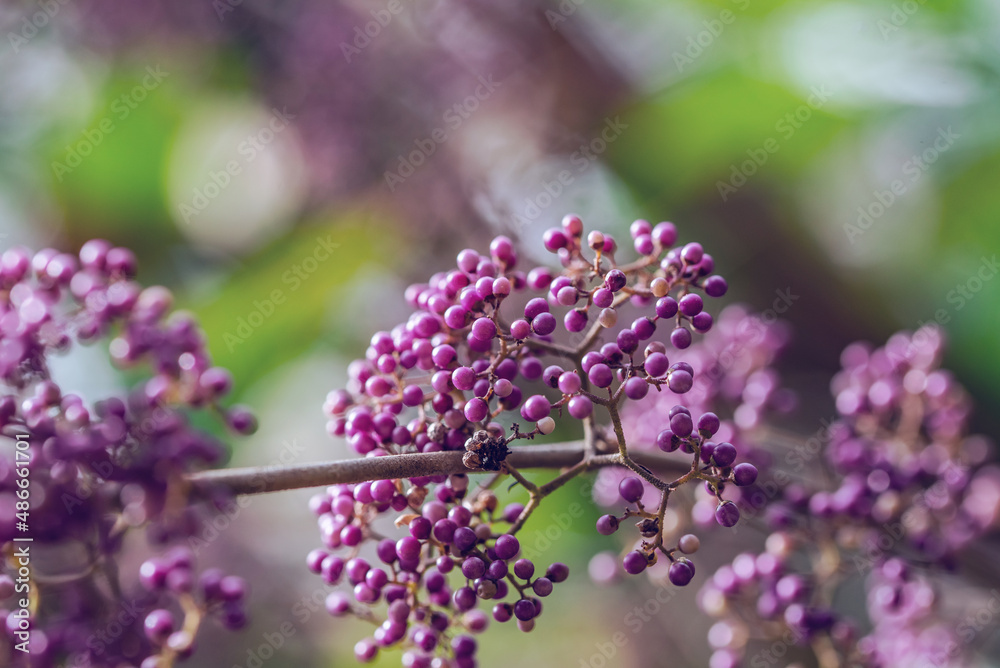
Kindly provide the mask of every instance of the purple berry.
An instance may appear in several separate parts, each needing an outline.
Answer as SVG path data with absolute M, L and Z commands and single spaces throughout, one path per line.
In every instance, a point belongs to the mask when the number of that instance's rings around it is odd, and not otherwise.
M 638 478 L 634 476 L 627 476 L 620 482 L 618 487 L 620 496 L 628 503 L 635 503 L 641 499 L 645 491 L 642 481 Z
M 639 551 L 631 551 L 623 558 L 623 567 L 627 574 L 636 575 L 641 573 L 646 569 L 648 562 L 646 555 Z

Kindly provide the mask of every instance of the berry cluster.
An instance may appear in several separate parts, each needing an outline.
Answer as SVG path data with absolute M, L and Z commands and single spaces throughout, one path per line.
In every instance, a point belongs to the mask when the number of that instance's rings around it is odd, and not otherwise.
M 760 438 L 753 430 L 768 411 L 787 411 L 795 404 L 792 395 L 780 386 L 778 374 L 772 367 L 788 339 L 785 324 L 751 315 L 743 306 L 735 305 L 724 308 L 712 332 L 683 352 L 673 366 L 696 379 L 680 406 L 674 393 L 650 393 L 646 398 L 624 405 L 621 414 L 623 431 L 632 449 L 694 455 L 699 478 L 706 483 L 697 489 L 696 500 L 688 509 L 667 509 L 662 522 L 672 535 L 681 536 L 687 526 L 732 525 L 738 521 L 743 500 L 757 494 L 758 467 L 768 462 L 767 452 L 757 445 Z M 641 493 L 635 502 L 641 507 L 656 505 L 660 491 L 653 485 L 620 468 L 601 468 L 593 489 L 595 500 L 602 506 L 615 507 L 623 497 L 622 484 Z M 591 568 L 599 581 L 606 581 L 613 575 L 607 553 L 597 554 Z M 683 577 L 671 577 L 669 568 L 662 574 L 672 582 L 683 581 Z M 626 554 L 633 569 L 641 562 Z M 732 493 L 729 502 L 721 496 L 729 489 Z M 680 498 L 680 505 L 690 505 L 690 498 Z M 748 460 L 736 464 L 738 453 Z M 604 533 L 611 525 L 602 518 Z M 623 519 L 636 511 L 627 510 Z
M 990 449 L 982 437 L 966 435 L 969 406 L 965 392 L 939 367 L 944 342 L 938 329 L 924 328 L 912 334 L 895 334 L 882 349 L 854 343 L 842 355 L 843 369 L 831 383 L 840 417 L 829 429 L 829 442 L 822 454 L 828 471 L 825 478 L 797 480 L 784 486 L 772 499 L 764 514 L 772 532 L 763 555 L 740 555 L 731 566 L 720 569 L 702 592 L 702 607 L 726 626 L 726 643 L 719 647 L 718 666 L 736 666 L 744 652 L 750 626 L 767 629 L 767 637 L 778 639 L 786 632 L 821 658 L 823 651 L 868 666 L 916 665 L 942 658 L 930 650 L 927 638 L 941 638 L 940 618 L 934 617 L 934 594 L 928 579 L 915 577 L 897 555 L 904 555 L 926 567 L 952 567 L 959 551 L 991 528 L 1000 513 L 1000 480 L 983 464 Z M 876 622 L 872 633 L 858 641 L 860 623 L 835 614 L 832 601 L 840 587 L 871 572 L 868 585 L 871 618 Z M 915 639 L 901 648 L 893 637 Z
M 128 529 L 143 526 L 155 546 L 184 540 L 199 528 L 200 509 L 189 501 L 186 474 L 221 461 L 226 449 L 216 438 L 190 425 L 188 415 L 206 407 L 222 415 L 233 432 L 249 433 L 256 425 L 246 409 L 221 407 L 232 383 L 228 371 L 211 365 L 203 335 L 190 315 L 170 312 L 172 297 L 164 287 L 141 288 L 133 279 L 137 265 L 132 252 L 95 239 L 84 244 L 77 257 L 46 248 L 33 255 L 21 248 L 8 249 L 0 258 L 0 429 L 18 448 L 4 449 L 0 462 L 0 543 L 29 536 L 36 551 L 52 549 L 57 558 L 32 570 L 30 578 L 30 665 L 141 665 L 145 668 L 171 665 L 172 657 L 189 650 L 198 627 L 189 622 L 208 610 L 210 601 L 192 602 L 199 615 L 186 611 L 184 627 L 163 637 L 169 614 L 159 610 L 151 621 L 153 636 L 119 634 L 105 642 L 87 643 L 87 638 L 101 638 L 122 603 L 133 601 L 139 610 L 151 611 L 156 598 L 127 591 L 136 578 L 120 580 L 114 566 Z M 49 357 L 69 351 L 74 342 L 86 343 L 109 336 L 111 360 L 124 368 L 146 363 L 154 374 L 124 399 L 111 398 L 91 404 L 82 396 L 63 390 L 50 376 Z M 175 606 L 186 607 L 191 578 L 189 558 L 173 553 L 171 576 L 151 580 L 183 597 Z M 7 585 L 17 569 L 14 560 L 0 568 L 0 600 L 13 608 L 20 599 Z M 0 636 L 0 653 L 4 663 L 23 660 L 26 655 L 15 649 L 14 635 Z M 24 625 L 5 608 L 0 612 L 11 629 Z M 24 442 L 30 456 L 26 467 L 15 458 Z M 225 616 L 229 627 L 241 625 L 234 609 Z
M 521 436 L 550 433 L 555 426 L 551 413 L 565 408 L 571 417 L 581 420 L 591 417 L 595 404 L 589 388 L 611 389 L 613 384 L 632 400 L 644 398 L 650 389 L 665 386 L 677 393 L 687 392 L 693 383 L 690 367 L 669 364 L 664 344 L 655 341 L 647 345 L 643 359 L 635 360 L 641 343 L 652 338 L 660 321 L 673 323 L 669 337 L 676 349 L 687 348 L 692 339 L 688 324 L 698 331 L 709 331 L 713 322 L 695 288 L 717 297 L 726 292 L 725 280 L 711 274 L 714 262 L 696 243 L 670 250 L 677 236 L 673 224 L 638 221 L 631 226 L 637 247 L 646 253 L 635 262 L 621 267 L 614 262 L 615 241 L 608 235 L 593 231 L 587 239 L 594 256 L 584 256 L 581 220 L 567 215 L 562 228 L 546 232 L 546 247 L 557 253 L 565 270 L 557 276 L 544 266 L 524 273 L 517 269 L 517 257 L 509 238 L 495 238 L 486 257 L 468 249 L 458 254 L 455 270 L 434 274 L 429 283 L 409 286 L 406 300 L 417 309 L 406 323 L 373 336 L 365 358 L 349 365 L 349 389 L 331 392 L 325 405 L 331 434 L 345 437 L 358 454 L 420 452 L 461 449 L 474 431 L 487 428 L 500 413 L 519 409 L 520 418 L 535 425 L 534 431 Z M 562 320 L 565 330 L 578 335 L 595 319 L 578 347 L 583 356 L 575 367 L 543 364 L 539 356 L 549 354 L 575 359 L 574 350 L 552 342 L 559 322 L 552 308 L 568 308 Z M 519 310 L 523 316 L 506 323 L 500 307 L 523 289 L 548 292 L 545 297 L 530 298 Z M 656 305 L 653 312 L 616 331 L 618 309 L 627 301 L 642 306 Z M 526 384 L 539 380 L 560 395 L 552 399 L 544 393 L 525 395 Z M 590 351 L 604 328 L 613 329 L 614 341 Z M 420 415 L 403 426 L 397 418 L 405 408 L 417 408 Z M 671 290 L 681 293 L 679 300 L 670 295 Z
M 474 642 L 454 639 L 458 629 L 480 630 L 486 625 L 466 621 L 477 599 L 500 600 L 516 588 L 519 600 L 495 604 L 493 615 L 498 622 L 516 618 L 521 629 L 530 630 L 541 607 L 539 602 L 565 574 L 564 567 L 551 567 L 545 577 L 532 579 L 533 565 L 504 550 L 549 488 L 531 485 L 506 461 L 513 441 L 551 434 L 561 413 L 584 423 L 593 467 L 617 465 L 638 474 L 622 484 L 622 496 L 637 506 L 624 515 L 641 517 L 642 550 L 626 555 L 626 569 L 638 573 L 661 552 L 673 562 L 672 580 L 685 585 L 694 577 L 694 564 L 663 544 L 663 519 L 669 492 L 686 482 L 704 481 L 720 495 L 727 484 L 751 484 L 757 472 L 749 463 L 734 467 L 736 451 L 732 444 L 707 441 L 720 428 L 720 420 L 706 411 L 696 426 L 683 405 L 662 418 L 663 450 L 693 454 L 690 473 L 674 482 L 664 482 L 629 458 L 618 408 L 626 400 L 638 403 L 650 395 L 682 395 L 696 384 L 692 364 L 667 357 L 691 348 L 693 332 L 708 333 L 714 324 L 701 296 L 720 297 L 728 290 L 724 279 L 713 274 L 714 261 L 697 242 L 674 248 L 678 233 L 672 223 L 637 220 L 629 227 L 637 259 L 621 265 L 613 236 L 595 230 L 585 236 L 580 218 L 570 215 L 543 236 L 545 248 L 557 256 L 562 271 L 538 267 L 522 273 L 512 242 L 502 235 L 491 242 L 488 256 L 466 248 L 457 255 L 455 268 L 405 290 L 414 312 L 404 323 L 373 336 L 364 358 L 350 363 L 348 388 L 330 393 L 324 406 L 331 435 L 346 437 L 349 446 L 364 457 L 463 450 L 467 469 L 510 474 L 530 492 L 530 503 L 504 512 L 505 533 L 495 533 L 490 483 L 470 493 L 466 476 L 381 480 L 349 489 L 333 488 L 313 502 L 327 549 L 348 548 L 347 556 L 318 551 L 309 555 L 310 568 L 332 583 L 346 576 L 354 590 L 354 602 L 340 592 L 330 596 L 330 612 L 373 618 L 372 605 L 385 599 L 388 616 L 373 638 L 358 644 L 358 658 L 369 661 L 380 647 L 404 647 L 404 665 L 422 665 L 434 659 L 470 665 Z M 411 533 L 395 542 L 370 528 L 374 517 L 391 509 Z M 378 558 L 388 567 L 373 569 L 358 554 L 366 539 L 377 542 Z M 658 512 L 647 511 L 638 500 L 647 484 L 660 494 Z M 737 506 L 725 501 L 719 508 L 719 521 L 731 527 L 739 518 Z M 619 313 L 630 307 L 646 311 L 625 327 L 618 325 Z M 457 565 L 466 586 L 449 587 L 445 576 Z M 620 520 L 608 515 L 597 527 L 603 534 Z M 608 413 L 610 424 L 596 423 L 598 410 Z M 569 344 L 554 340 L 561 325 Z M 682 541 L 693 552 L 694 535 Z M 565 475 L 583 472 L 590 460 Z M 525 290 L 543 295 L 518 297 Z M 514 417 L 531 427 L 523 431 Z
M 404 493 L 402 481 L 382 480 L 350 486 L 333 486 L 311 500 L 326 548 L 313 550 L 307 557 L 307 567 L 330 585 L 346 584 L 352 593 L 336 590 L 327 597 L 326 608 L 332 616 L 354 615 L 378 624 L 372 637 L 359 640 L 354 651 L 359 662 L 373 661 L 381 648 L 399 648 L 404 666 L 454 665 L 459 667 L 474 666 L 477 644 L 473 636 L 487 629 L 490 618 L 477 607 L 483 600 L 492 606 L 492 618 L 499 623 L 514 619 L 521 631 L 531 631 L 543 609 L 540 599 L 552 594 L 553 586 L 569 577 L 566 565 L 552 563 L 543 574 L 536 574 L 534 562 L 522 557 L 518 539 L 510 531 L 525 508 L 515 503 L 499 512 L 496 496 L 486 488 L 468 489 L 468 476 L 463 474 L 411 481 Z M 373 525 L 382 514 L 405 512 L 394 523 L 407 531 L 400 539 L 383 538 Z M 374 564 L 363 556 L 361 548 L 364 540 L 374 541 Z
M 858 640 L 858 651 L 868 665 L 881 666 L 935 665 L 947 666 L 965 666 L 963 646 L 967 647 L 978 626 L 978 622 L 954 624 L 954 617 L 941 610 L 941 599 L 928 578 L 914 572 L 913 568 L 901 559 L 891 557 L 872 571 L 868 585 L 868 614 L 873 623 L 871 632 Z
M 243 578 L 233 575 L 225 575 L 220 569 L 212 568 L 204 570 L 196 581 L 191 550 L 180 545 L 170 550 L 163 557 L 148 559 L 140 566 L 140 582 L 147 591 L 158 597 L 157 604 L 163 603 L 163 599 L 169 599 L 171 607 L 181 610 L 180 624 L 169 608 L 159 607 L 148 613 L 144 620 L 144 630 L 146 637 L 158 651 L 155 655 L 143 662 L 143 668 L 159 668 L 172 665 L 174 659 L 185 659 L 193 653 L 195 646 L 195 636 L 204 616 L 214 615 L 225 629 L 238 630 L 246 625 L 247 617 L 244 605 L 249 588 Z

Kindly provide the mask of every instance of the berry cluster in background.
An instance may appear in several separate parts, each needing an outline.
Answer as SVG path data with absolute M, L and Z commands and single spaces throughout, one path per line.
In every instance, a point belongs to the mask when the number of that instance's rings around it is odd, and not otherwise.
M 594 530 L 607 547 L 590 560 L 590 578 L 607 585 L 627 574 L 633 587 L 696 585 L 700 610 L 710 618 L 711 668 L 787 664 L 834 667 L 961 666 L 975 645 L 947 622 L 941 584 L 956 576 L 963 551 L 998 525 L 1000 481 L 986 438 L 969 434 L 970 397 L 940 365 L 944 341 L 936 328 L 897 334 L 883 347 L 849 345 L 831 385 L 838 416 L 815 451 L 773 426 L 798 403 L 775 368 L 789 337 L 786 325 L 730 304 L 713 317 L 705 303 L 728 292 L 711 256 L 696 242 L 680 244 L 673 223 L 632 222 L 630 249 L 571 214 L 542 238 L 555 266 L 524 268 L 510 238 L 496 237 L 484 254 L 466 248 L 452 267 L 404 291 L 413 312 L 404 323 L 373 335 L 364 357 L 349 364 L 346 388 L 331 390 L 323 406 L 329 431 L 361 457 L 407 470 L 407 461 L 452 462 L 434 471 L 338 479 L 311 497 L 321 543 L 306 556 L 307 569 L 332 588 L 325 605 L 332 617 L 357 617 L 373 627 L 353 648 L 360 663 L 388 653 L 408 668 L 471 668 L 479 664 L 479 633 L 546 630 L 545 600 L 574 585 L 567 564 L 527 559 L 518 535 L 540 504 L 569 481 L 593 473 L 592 498 L 602 509 Z M 202 474 L 228 456 L 220 435 L 192 426 L 202 412 L 214 413 L 232 434 L 251 434 L 257 423 L 247 409 L 222 405 L 233 384 L 228 372 L 211 364 L 204 336 L 190 315 L 171 311 L 172 295 L 162 287 L 141 288 L 134 280 L 136 261 L 129 251 L 95 239 L 74 255 L 14 248 L 0 255 L 0 427 L 11 448 L 0 457 L 0 538 L 6 560 L 0 568 L 0 654 L 11 666 L 23 661 L 18 632 L 30 631 L 30 666 L 170 668 L 191 655 L 213 625 L 236 631 L 248 624 L 249 586 L 239 575 L 196 563 L 190 546 L 205 512 L 231 499 L 241 470 L 213 470 L 210 486 Z M 114 364 L 150 373 L 127 397 L 97 401 L 64 392 L 50 373 L 51 356 L 105 338 Z M 18 610 L 16 539 L 30 534 L 35 548 L 60 556 L 31 572 L 26 618 Z M 134 572 L 119 573 L 127 532 L 143 527 L 152 552 Z M 761 544 L 720 562 L 714 550 L 737 524 Z M 118 634 L 106 632 L 124 601 L 142 612 Z M 17 451 L 30 453 L 30 502 L 17 473 Z M 524 476 L 514 461 L 554 470 L 543 483 Z M 564 466 L 531 456 L 572 451 L 575 460 Z M 868 617 L 842 602 L 864 590 Z M 539 443 L 558 435 L 578 440 L 560 444 Z
M 199 528 L 202 507 L 189 501 L 185 474 L 219 463 L 227 452 L 218 438 L 190 425 L 192 411 L 214 410 L 234 434 L 254 431 L 255 419 L 246 409 L 221 405 L 232 384 L 227 370 L 212 366 L 203 335 L 190 315 L 171 311 L 172 295 L 162 287 L 141 288 L 133 279 L 137 265 L 131 251 L 94 239 L 83 245 L 77 257 L 46 248 L 32 255 L 23 248 L 11 248 L 0 256 L 0 353 L 0 427 L 8 442 L 26 438 L 30 455 L 26 475 L 15 475 L 15 450 L 4 449 L 0 464 L 0 536 L 7 562 L 0 571 L 0 613 L 8 633 L 0 634 L 2 664 L 30 658 L 30 666 L 134 666 L 162 668 L 191 653 L 202 620 L 210 618 L 233 630 L 246 623 L 243 580 L 208 568 L 199 575 L 185 541 Z M 90 401 L 61 389 L 50 374 L 51 357 L 102 337 L 110 337 L 110 358 L 121 367 L 147 367 L 153 374 L 126 397 Z M 119 578 L 117 566 L 127 531 L 140 527 L 164 557 L 143 563 L 139 589 L 122 589 L 136 577 Z M 28 536 L 35 559 L 28 578 L 22 576 L 15 555 L 15 539 Z M 137 611 L 130 627 L 112 626 L 124 604 Z M 27 632 L 26 652 L 16 631 Z

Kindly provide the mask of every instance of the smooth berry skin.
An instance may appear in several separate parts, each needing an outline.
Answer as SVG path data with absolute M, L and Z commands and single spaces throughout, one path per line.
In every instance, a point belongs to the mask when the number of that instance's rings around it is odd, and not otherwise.
M 639 551 L 631 551 L 623 558 L 623 567 L 627 574 L 637 575 L 643 572 L 649 564 L 645 554 Z
M 144 620 L 144 630 L 145 634 L 152 642 L 161 643 L 174 631 L 174 622 L 173 617 L 169 611 L 162 609 L 157 609 L 149 613 Z
M 640 342 L 650 339 L 653 335 L 655 333 L 656 325 L 654 321 L 647 317 L 640 317 L 632 323 L 631 329 L 636 335 Z
M 513 536 L 508 534 L 504 534 L 497 539 L 495 544 L 494 549 L 498 558 L 506 561 L 516 556 L 520 549 L 520 545 L 518 539 Z
M 473 556 L 468 558 L 463 562 L 461 570 L 464 576 L 470 579 L 482 578 L 486 571 L 486 564 L 478 557 Z
M 619 483 L 619 494 L 627 503 L 634 503 L 640 500 L 644 493 L 644 487 L 640 479 L 634 476 L 628 476 Z
M 670 373 L 668 380 L 668 386 L 671 391 L 677 394 L 683 394 L 689 391 L 693 386 L 693 378 L 691 374 L 687 372 L 678 370 Z
M 536 579 L 532 585 L 532 589 L 537 596 L 546 597 L 552 593 L 553 589 L 553 584 L 547 577 L 541 577 Z
M 619 521 L 617 517 L 609 514 L 601 516 L 597 521 L 596 526 L 597 531 L 602 535 L 610 535 L 616 532 L 619 527 Z
M 737 506 L 731 501 L 726 501 L 718 507 L 715 514 L 716 520 L 721 526 L 728 527 L 732 527 L 736 525 L 740 518 L 740 512 Z
M 693 425 L 690 414 L 684 413 L 678 413 L 670 418 L 670 428 L 673 433 L 682 438 L 690 436 L 693 430 Z
M 680 444 L 672 431 L 668 429 L 663 429 L 658 435 L 656 441 L 657 447 L 664 452 L 673 452 L 677 450 Z
M 716 275 L 708 276 L 703 285 L 706 294 L 711 297 L 716 298 L 724 296 L 728 289 L 728 285 L 726 281 L 723 277 Z
M 513 322 L 510 327 L 510 332 L 512 337 L 517 340 L 525 340 L 531 333 L 531 324 L 526 320 L 520 319 Z
M 580 390 L 582 386 L 582 382 L 578 374 L 574 372 L 568 371 L 561 374 L 558 379 L 558 387 L 560 391 L 567 395 L 571 395 L 574 394 Z
M 669 567 L 668 576 L 670 582 L 676 586 L 685 586 L 690 583 L 694 576 L 694 570 L 691 566 L 689 560 L 683 559 L 675 562 Z
M 679 309 L 682 314 L 689 317 L 694 317 L 703 311 L 703 299 L 697 294 L 691 293 L 682 297 L 678 303 Z
M 524 580 L 529 580 L 535 572 L 535 566 L 531 560 L 523 558 L 516 561 L 514 565 L 514 573 L 517 578 Z
M 563 306 L 574 306 L 578 299 L 578 293 L 576 288 L 572 286 L 565 286 L 559 290 L 556 297 L 556 301 Z
M 541 313 L 532 320 L 531 326 L 533 331 L 538 335 L 545 336 L 553 333 L 556 329 L 557 323 L 555 316 L 550 313 Z
M 708 436 L 709 437 L 717 433 L 721 425 L 721 421 L 715 413 L 708 412 L 701 415 L 697 424 L 698 431 L 704 436 Z
M 529 421 L 536 422 L 548 416 L 551 412 L 551 404 L 547 398 L 541 395 L 532 395 L 522 406 L 520 411 L 523 418 Z
M 387 503 L 392 499 L 397 489 L 391 480 L 378 480 L 371 484 L 371 493 L 373 500 L 379 503 Z
M 617 336 L 616 342 L 620 350 L 626 354 L 631 354 L 638 348 L 639 338 L 633 330 L 629 329 L 624 329 L 619 332 Z
M 703 247 L 698 242 L 693 242 L 684 246 L 681 252 L 681 257 L 683 261 L 690 265 L 696 264 L 700 262 L 704 255 Z
M 586 327 L 588 320 L 586 310 L 574 309 L 566 313 L 564 317 L 564 326 L 568 332 L 582 332 Z
M 603 287 L 596 290 L 593 295 L 593 304 L 599 308 L 610 308 L 614 301 L 614 293 L 606 288 Z
M 528 321 L 532 320 L 539 314 L 549 312 L 549 306 L 546 300 L 540 297 L 536 297 L 528 301 L 524 309 L 524 316 Z
M 692 342 L 692 336 L 691 331 L 683 327 L 677 327 L 671 332 L 670 337 L 671 344 L 676 348 L 680 350 L 688 348 Z
M 712 317 L 709 313 L 702 311 L 691 318 L 691 324 L 696 331 L 700 333 L 705 333 L 712 329 L 714 322 Z
M 535 605 L 530 601 L 526 599 L 521 599 L 514 604 L 513 611 L 516 618 L 521 621 L 528 621 L 532 619 L 536 616 L 536 612 Z
M 627 277 L 621 270 L 613 269 L 606 274 L 605 281 L 605 287 L 612 292 L 616 292 L 622 289 L 627 283 Z
M 678 543 L 678 547 L 681 552 L 685 554 L 692 554 L 698 551 L 700 547 L 700 540 L 695 534 L 685 534 L 680 539 Z
M 666 296 L 661 298 L 656 302 L 655 309 L 656 314 L 659 318 L 666 319 L 674 318 L 678 311 L 678 302 L 672 297 Z
M 588 377 L 591 383 L 600 388 L 606 388 L 610 386 L 613 381 L 613 374 L 610 367 L 603 363 L 599 363 L 592 366 L 588 373 Z
M 395 548 L 396 555 L 401 559 L 406 560 L 413 560 L 419 557 L 421 549 L 421 542 L 412 536 L 405 536 L 397 541 Z
M 677 236 L 677 230 L 675 225 L 670 222 L 660 222 L 652 228 L 651 235 L 654 241 L 663 249 L 669 248 L 676 242 Z
M 641 400 L 646 396 L 649 390 L 649 385 L 644 378 L 636 377 L 632 377 L 625 382 L 624 392 L 627 397 L 632 400 Z
M 495 323 L 491 319 L 483 317 L 476 320 L 473 324 L 471 331 L 474 337 L 482 341 L 488 341 L 494 338 L 497 333 L 497 328 Z
M 458 529 L 455 523 L 447 519 L 440 519 L 434 525 L 433 530 L 433 534 L 436 539 L 443 543 L 451 543 L 454 537 L 455 531 Z
M 733 473 L 733 479 L 736 485 L 742 487 L 752 485 L 756 480 L 758 476 L 758 471 L 756 467 L 749 463 L 741 463 L 734 468 Z
M 503 623 L 509 621 L 513 616 L 513 606 L 508 603 L 500 603 L 495 605 L 492 611 L 493 618 L 498 622 Z
M 658 378 L 662 377 L 668 370 L 669 362 L 667 356 L 661 353 L 653 353 L 647 356 L 643 365 L 646 372 L 650 377 Z
M 543 234 L 543 243 L 546 250 L 554 253 L 567 246 L 568 240 L 563 231 L 556 228 L 550 228 Z
M 568 402 L 568 411 L 571 416 L 576 419 L 582 420 L 590 416 L 593 411 L 593 403 L 590 398 L 583 396 L 575 396 Z
M 509 567 L 505 561 L 497 560 L 491 563 L 487 569 L 486 577 L 492 580 L 496 581 L 506 577 L 509 571 Z
M 486 419 L 489 415 L 489 406 L 485 400 L 475 397 L 467 401 L 463 411 L 467 421 L 475 423 L 480 422 Z
M 546 577 L 554 583 L 560 583 L 565 581 L 569 575 L 569 568 L 566 564 L 559 562 L 555 562 L 546 569 Z
M 737 449 L 730 443 L 724 442 L 716 445 L 712 455 L 713 462 L 716 466 L 723 467 L 731 466 L 737 457 Z
M 409 528 L 411 536 L 419 540 L 425 540 L 430 537 L 432 531 L 433 525 L 430 520 L 424 517 L 417 517 L 411 521 Z

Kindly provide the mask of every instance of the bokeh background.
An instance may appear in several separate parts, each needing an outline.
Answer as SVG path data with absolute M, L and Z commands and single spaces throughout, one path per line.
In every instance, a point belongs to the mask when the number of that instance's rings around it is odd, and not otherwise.
M 200 318 L 217 361 L 235 372 L 239 399 L 258 409 L 259 434 L 234 447 L 232 463 L 244 465 L 346 457 L 345 444 L 326 436 L 321 406 L 326 390 L 343 385 L 347 361 L 363 354 L 370 333 L 404 317 L 403 287 L 447 266 L 463 246 L 484 247 L 497 232 L 517 238 L 533 262 L 551 261 L 536 250 L 543 231 L 571 211 L 621 239 L 634 218 L 676 221 L 683 241 L 701 240 L 732 285 L 727 300 L 764 310 L 782 303 L 796 334 L 782 368 L 802 401 L 784 427 L 809 435 L 833 411 L 826 387 L 843 345 L 936 320 L 950 336 L 949 365 L 977 399 L 976 428 L 997 436 L 1000 362 L 1000 154 L 1000 3 L 994 0 L 868 2 L 735 0 L 587 0 L 486 2 L 447 0 L 148 0 L 43 0 L 0 4 L 0 244 L 71 248 L 96 235 L 136 249 L 142 282 L 166 284 Z M 687 591 L 646 618 L 633 612 L 653 595 L 637 583 L 601 590 L 584 577 L 589 556 L 609 545 L 592 530 L 597 511 L 583 482 L 560 493 L 526 538 L 528 556 L 571 564 L 577 585 L 560 589 L 536 632 L 527 636 L 510 627 L 487 635 L 482 665 L 706 665 L 705 619 Z M 319 582 L 302 568 L 303 555 L 319 541 L 304 492 L 257 498 L 207 529 L 206 559 L 238 564 L 254 585 L 253 624 L 241 633 L 206 637 L 191 666 L 330 666 L 347 664 L 363 628 L 325 615 Z M 127 385 L 99 347 L 72 356 L 59 371 L 73 390 L 93 399 Z M 600 652 L 617 631 L 627 639 L 606 663 Z M 996 637 L 981 634 L 984 655 L 995 654 Z M 576 517 L 555 516 L 576 506 Z

